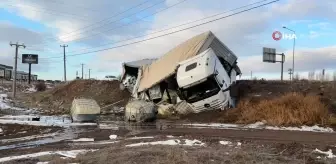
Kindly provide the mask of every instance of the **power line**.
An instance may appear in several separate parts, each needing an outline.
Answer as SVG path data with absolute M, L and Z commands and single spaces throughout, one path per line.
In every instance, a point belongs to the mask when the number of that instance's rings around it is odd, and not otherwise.
M 94 28 L 94 29 L 100 27 L 103 22 L 108 21 L 113 18 L 118 16 L 127 12 L 143 5 L 151 1 L 152 0 L 148 0 L 146 1 L 131 7 L 125 10 L 115 14 L 112 16 L 101 20 L 93 23 L 91 23 L 88 25 L 78 29 L 72 31 L 68 33 L 61 36 L 61 38 L 68 35 L 73 36 L 69 34 L 71 34 L 79 32 L 78 34 L 82 33 L 84 33 L 80 31 L 88 28 L 89 28 L 93 26 L 97 25 L 99 26 Z M 51 38 L 46 38 L 49 39 L 54 40 L 58 40 L 58 38 L 56 37 L 49 37 Z M 126 18 L 125 17 L 121 19 L 121 20 Z M 164 2 L 163 0 L 161 3 Z M 136 12 L 135 14 L 137 14 Z M 41 44 L 43 44 L 42 42 Z
M 103 24 L 99 25 L 99 26 L 94 28 L 90 30 L 85 30 L 74 35 L 72 35 L 65 37 L 61 38 L 63 37 L 60 38 L 65 39 L 71 37 L 78 36 L 78 34 L 81 34 L 85 32 L 91 31 L 93 30 L 104 26 L 110 24 L 123 20 L 123 19 L 131 17 L 135 15 L 139 14 L 139 13 L 151 8 L 165 2 L 165 0 L 161 1 L 152 5 L 141 10 L 135 13 L 129 15 L 125 17 L 123 17 L 117 20 L 115 20 L 111 22 L 106 23 L 105 25 Z M 94 34 L 94 36 L 96 35 L 98 34 Z M 187 0 L 182 0 L 185 1 Z
M 260 1 L 246 5 L 245 5 L 241 7 L 230 10 L 223 12 L 219 13 L 206 17 L 189 22 L 184 23 L 182 24 L 167 28 L 155 31 L 154 32 L 143 35 L 138 36 L 122 40 L 105 44 L 95 47 L 95 48 L 100 47 L 106 46 L 112 44 L 119 43 L 135 39 L 140 38 L 151 35 L 162 32 L 170 30 L 176 28 L 180 27 L 193 23 L 208 19 L 214 17 L 230 12 L 244 8 L 248 7 L 249 6 L 261 3 L 270 0 L 263 0 L 261 1 Z M 78 50 L 76 51 L 72 51 L 68 53 L 72 53 L 85 50 L 90 50 L 94 48 L 88 48 L 87 48 L 85 49 Z M 167 25 L 164 27 L 168 26 L 170 25 Z
M 38 9 L 34 6 L 23 4 L 25 5 L 18 5 L 4 4 L 7 6 L 11 6 L 16 8 L 21 6 L 30 7 L 29 9 L 32 10 L 39 12 L 47 13 L 52 15 L 56 15 L 59 14 L 57 15 L 73 16 L 77 18 L 77 19 L 84 20 L 88 20 L 86 19 L 85 19 L 81 16 L 75 14 L 69 13 L 62 13 L 58 11 L 48 9 L 44 8 L 40 8 Z
M 69 7 L 73 8 L 74 7 L 83 9 L 88 10 L 94 12 L 101 12 L 101 10 L 97 9 L 93 9 L 88 7 L 84 7 L 77 4 L 78 5 L 75 5 L 71 4 L 71 6 L 67 6 L 69 5 L 64 2 L 57 1 L 59 2 L 57 2 L 53 0 L 49 0 L 47 1 L 43 1 L 45 4 L 45 2 L 49 3 L 60 4 L 64 6 L 69 8 Z
M 110 32 L 115 30 L 116 29 L 120 28 L 125 27 L 134 23 L 142 21 L 142 19 L 147 18 L 151 16 L 155 15 L 161 12 L 165 11 L 182 3 L 188 0 L 183 0 L 179 2 L 167 7 L 163 9 L 146 16 L 139 19 L 135 21 L 132 21 L 126 24 L 122 25 L 112 28 L 108 29 L 102 32 Z M 80 38 L 70 41 L 69 42 L 79 41 L 85 39 L 85 38 L 89 38 L 101 34 L 101 33 L 90 35 Z
M 211 20 L 198 24 L 188 27 L 175 31 L 164 34 L 157 36 L 145 39 L 138 41 L 133 42 L 121 45 L 107 48 L 93 51 L 83 52 L 85 53 L 81 53 L 69 55 L 66 56 L 76 56 L 88 54 L 102 51 L 106 51 L 107 50 L 119 48 L 131 45 L 140 43 L 158 38 L 173 34 L 187 30 L 200 26 L 207 24 L 223 19 L 236 15 L 252 10 L 258 8 L 274 3 L 279 1 L 281 0 L 276 0 L 266 3 L 253 7 L 247 9 L 231 14 L 218 18 Z M 56 58 L 55 56 L 54 58 Z

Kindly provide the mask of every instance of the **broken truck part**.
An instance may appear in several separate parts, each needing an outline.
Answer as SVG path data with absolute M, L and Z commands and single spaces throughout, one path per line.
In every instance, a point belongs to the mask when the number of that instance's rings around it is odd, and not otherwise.
M 157 112 L 157 108 L 153 102 L 148 102 L 144 100 L 132 100 L 128 102 L 125 108 L 125 120 L 131 122 L 144 122 L 151 121 L 156 119 Z
M 174 102 L 171 91 L 176 91 L 178 97 L 176 101 L 177 103 L 181 100 L 192 98 L 192 102 L 188 100 L 194 108 L 194 113 L 202 111 L 206 109 L 219 108 L 227 105 L 230 98 L 228 92 L 220 93 L 221 89 L 224 89 L 229 86 L 232 82 L 236 80 L 236 76 L 242 74 L 237 64 L 237 58 L 235 54 L 216 37 L 213 33 L 209 31 L 196 36 L 184 42 L 168 52 L 162 57 L 148 65 L 144 65 L 139 70 L 137 80 L 133 90 L 133 97 L 140 99 L 149 100 L 155 102 L 159 102 L 161 96 L 158 96 L 157 91 L 153 93 L 154 87 L 156 91 L 160 88 L 160 94 L 163 95 L 165 92 L 170 102 Z M 192 76 L 198 76 L 197 82 L 189 79 L 182 80 L 183 78 L 177 76 L 189 76 L 188 74 L 194 71 L 182 73 L 178 70 L 187 60 L 195 60 L 196 63 L 201 63 L 206 64 L 202 57 L 198 58 L 197 55 L 207 55 L 213 64 L 206 67 L 194 68 L 204 73 L 194 72 Z M 214 87 L 210 88 L 205 87 L 197 90 L 198 94 L 196 100 L 188 95 L 195 91 L 189 87 L 195 86 L 197 83 L 201 84 L 202 82 L 208 83 Z M 204 95 L 208 95 L 209 90 L 211 92 L 210 97 Z M 216 98 L 212 98 L 212 94 L 216 94 Z M 211 68 L 212 72 L 205 72 Z M 187 95 L 183 95 L 183 92 L 187 92 Z M 203 93 L 203 96 L 198 95 Z M 192 67 L 196 64 L 189 66 Z
M 85 99 L 82 98 L 78 99 L 74 99 L 72 103 L 71 110 L 71 117 L 74 123 L 75 122 L 95 122 L 98 118 L 100 114 L 100 108 L 96 101 L 92 99 Z

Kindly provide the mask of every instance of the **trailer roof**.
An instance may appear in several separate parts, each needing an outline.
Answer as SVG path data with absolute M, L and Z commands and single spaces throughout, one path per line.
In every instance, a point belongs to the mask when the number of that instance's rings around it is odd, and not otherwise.
M 223 57 L 237 72 L 237 74 L 240 74 L 240 69 L 236 66 L 234 66 L 237 59 L 236 55 L 226 46 L 210 31 L 203 33 L 198 35 L 184 42 L 171 50 L 164 55 L 160 58 L 149 65 L 142 66 L 142 74 L 139 85 L 138 92 L 144 91 L 150 88 L 176 73 L 177 67 L 179 62 L 183 61 L 199 54 L 209 48 L 212 48 L 216 53 L 216 55 Z

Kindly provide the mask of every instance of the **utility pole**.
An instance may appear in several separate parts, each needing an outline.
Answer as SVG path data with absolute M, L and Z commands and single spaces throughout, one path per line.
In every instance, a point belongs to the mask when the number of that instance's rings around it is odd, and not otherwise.
M 81 66 L 82 64 L 82 80 L 84 77 L 84 71 L 83 73 L 84 69 L 84 64 L 82 62 Z
M 63 47 L 64 56 L 63 61 L 64 59 L 64 81 L 66 82 L 67 81 L 66 76 L 66 61 L 65 48 L 69 46 L 67 45 L 60 45 L 60 47 Z
M 90 75 L 91 69 L 89 69 L 89 78 L 90 80 Z
M 291 82 L 292 80 L 292 75 L 293 73 L 291 68 L 289 69 L 288 69 L 290 77 Z
M 12 42 L 10 42 L 10 46 L 14 46 L 16 47 L 15 51 L 14 66 L 14 76 L 12 89 L 13 93 L 13 98 L 15 98 L 16 94 L 16 85 L 17 69 L 17 65 L 18 51 L 19 47 L 21 47 L 25 48 L 26 46 L 23 44 L 18 44 L 18 41 L 16 44 L 12 44 Z

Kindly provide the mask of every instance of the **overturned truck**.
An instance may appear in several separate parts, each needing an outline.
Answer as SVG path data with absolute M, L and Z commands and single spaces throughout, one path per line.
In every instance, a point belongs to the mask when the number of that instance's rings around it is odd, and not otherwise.
M 223 93 L 223 90 L 230 86 L 232 82 L 236 81 L 236 76 L 242 74 L 237 64 L 237 56 L 226 46 L 211 32 L 209 31 L 196 36 L 188 40 L 174 48 L 160 58 L 151 62 L 150 64 L 145 64 L 138 68 L 137 71 L 136 79 L 132 88 L 133 98 L 151 101 L 157 104 L 164 102 L 175 104 L 185 103 L 193 110 L 187 110 L 196 113 L 208 110 L 223 108 L 227 107 L 230 103 L 229 91 Z

